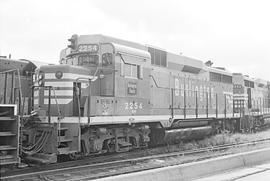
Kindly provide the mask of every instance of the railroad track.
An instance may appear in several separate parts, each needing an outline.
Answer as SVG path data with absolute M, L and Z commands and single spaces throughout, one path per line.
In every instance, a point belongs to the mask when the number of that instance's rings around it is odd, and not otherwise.
M 108 155 L 100 157 L 92 158 L 86 158 L 88 159 L 74 161 L 55 164 L 47 165 L 41 167 L 35 168 L 30 168 L 13 171 L 2 174 L 2 179 L 5 180 L 44 180 L 48 181 L 57 180 L 69 180 L 68 178 L 74 178 L 70 180 L 75 180 L 94 179 L 115 175 L 139 171 L 162 167 L 167 164 L 165 164 L 166 159 L 194 155 L 207 152 L 212 152 L 230 149 L 231 148 L 237 148 L 266 143 L 270 143 L 270 137 L 265 139 L 245 142 L 215 146 L 208 147 L 192 150 L 183 151 L 175 152 L 153 155 L 145 156 L 141 156 L 146 153 L 137 152 L 133 152 L 125 153 L 114 155 Z M 154 160 L 160 162 L 160 164 L 146 164 L 146 167 L 144 164 Z M 118 169 L 120 168 L 133 168 L 120 171 L 119 173 Z

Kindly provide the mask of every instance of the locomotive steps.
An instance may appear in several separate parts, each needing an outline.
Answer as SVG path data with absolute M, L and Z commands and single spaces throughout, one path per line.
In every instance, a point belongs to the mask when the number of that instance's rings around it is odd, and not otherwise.
M 155 169 L 127 174 L 121 175 L 99 179 L 97 180 L 102 181 L 115 181 L 113 180 L 122 181 L 128 180 L 130 181 L 151 180 L 155 181 L 172 180 L 190 180 L 197 179 L 204 176 L 210 175 L 232 169 L 259 164 L 270 161 L 270 148 L 263 149 L 247 152 L 214 158 L 202 161 L 184 164 L 171 166 Z

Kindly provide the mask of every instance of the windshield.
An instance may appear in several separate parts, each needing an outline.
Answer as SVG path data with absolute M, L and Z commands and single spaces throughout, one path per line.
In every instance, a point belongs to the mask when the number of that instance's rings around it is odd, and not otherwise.
M 84 54 L 82 56 L 81 54 L 78 58 L 78 65 L 80 66 L 84 65 L 91 66 L 97 66 L 98 64 L 98 55 L 94 55 Z

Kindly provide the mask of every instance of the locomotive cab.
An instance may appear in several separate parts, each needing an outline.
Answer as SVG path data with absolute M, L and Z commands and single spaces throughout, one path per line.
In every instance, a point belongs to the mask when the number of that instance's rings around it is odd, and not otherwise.
M 36 75 L 36 83 L 37 87 L 35 93 L 35 108 L 42 109 L 54 116 L 59 115 L 59 110 L 63 116 L 80 116 L 84 117 L 95 116 L 148 114 L 149 91 L 146 91 L 149 84 L 150 69 L 148 68 L 150 63 L 150 54 L 146 51 L 129 47 L 115 43 L 110 43 L 95 41 L 86 43 L 81 40 L 77 48 L 72 50 L 68 48 L 62 51 L 61 56 L 60 65 L 50 65 L 41 67 Z M 51 110 L 48 110 L 49 106 Z

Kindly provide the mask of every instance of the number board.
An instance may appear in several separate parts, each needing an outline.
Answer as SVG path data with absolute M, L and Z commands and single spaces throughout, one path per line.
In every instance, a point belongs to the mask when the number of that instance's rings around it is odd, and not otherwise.
M 127 87 L 127 93 L 130 95 L 136 95 L 137 93 L 137 84 L 134 82 L 128 82 Z
M 81 52 L 86 52 L 97 53 L 99 49 L 99 46 L 96 44 L 82 44 L 78 46 L 78 51 Z
M 143 103 L 141 102 L 137 102 L 134 101 L 130 102 L 126 102 L 125 105 L 125 110 L 130 110 L 132 114 L 138 113 L 137 112 L 137 110 L 142 110 L 143 108 Z

